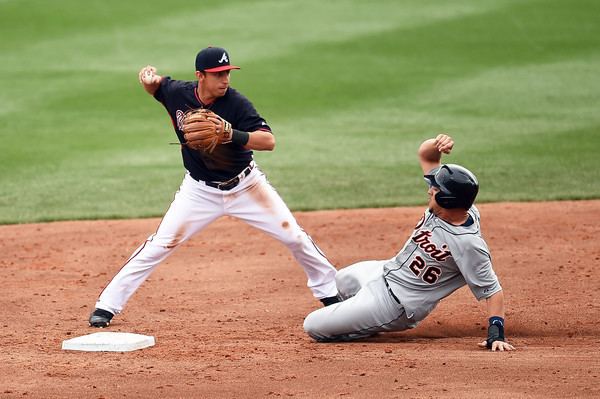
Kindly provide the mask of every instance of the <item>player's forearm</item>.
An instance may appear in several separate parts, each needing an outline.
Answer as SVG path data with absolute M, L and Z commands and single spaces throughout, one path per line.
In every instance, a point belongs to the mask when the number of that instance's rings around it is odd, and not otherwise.
M 244 147 L 251 150 L 266 151 L 272 151 L 275 146 L 275 139 L 272 133 L 267 131 L 257 130 L 258 131 L 250 132 L 249 135 L 248 141 Z
M 156 75 L 155 77 L 156 79 L 151 83 L 142 82 L 143 89 L 149 94 L 153 96 L 160 86 L 160 84 L 162 80 L 162 76 L 160 76 Z
M 418 152 L 419 160 L 424 174 L 426 174 L 432 169 L 440 165 L 441 157 L 441 153 L 437 149 L 435 145 L 435 139 L 428 139 L 423 142 L 420 146 Z
M 426 174 L 434 168 L 440 166 L 441 162 L 442 153 L 450 154 L 454 143 L 450 136 L 443 134 L 439 134 L 434 138 L 426 140 L 419 147 L 418 153 L 420 164 L 424 174 Z
M 488 317 L 492 317 L 497 316 L 503 318 L 505 317 L 504 302 L 504 298 L 503 291 L 499 291 L 490 297 L 486 299 Z

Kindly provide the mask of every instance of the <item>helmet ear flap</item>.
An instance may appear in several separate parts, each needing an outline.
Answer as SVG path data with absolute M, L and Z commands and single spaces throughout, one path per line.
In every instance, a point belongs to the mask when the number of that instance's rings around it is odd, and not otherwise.
M 438 204 L 443 208 L 450 209 L 448 208 L 453 208 L 455 207 L 456 197 L 446 194 L 441 191 L 438 191 L 435 195 L 435 199 Z

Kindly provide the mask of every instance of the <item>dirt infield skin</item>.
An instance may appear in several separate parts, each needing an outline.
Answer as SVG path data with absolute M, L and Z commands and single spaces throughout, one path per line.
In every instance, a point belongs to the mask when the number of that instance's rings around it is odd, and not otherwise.
M 60 350 L 63 340 L 98 331 L 87 327 L 87 318 L 98 294 L 137 246 L 154 231 L 160 219 L 67 222 L 0 226 L 0 327 L 0 398 L 260 398 L 283 397 L 308 398 L 587 398 L 600 397 L 600 201 L 481 204 L 483 231 L 490 247 L 496 271 L 506 292 L 507 335 L 518 350 L 511 353 L 492 353 L 477 347 L 486 330 L 485 305 L 477 302 L 465 287 L 443 301 L 427 320 L 412 331 L 382 335 L 366 341 L 340 344 L 317 344 L 304 334 L 301 325 L 306 314 L 319 305 L 306 287 L 303 272 L 280 243 L 232 218 L 221 219 L 178 249 L 135 294 L 122 315 L 115 318 L 110 330 L 152 335 L 157 339 L 154 347 L 128 353 L 87 353 Z M 391 258 L 401 247 L 423 212 L 423 207 L 296 213 L 297 218 L 338 269 L 360 260 Z

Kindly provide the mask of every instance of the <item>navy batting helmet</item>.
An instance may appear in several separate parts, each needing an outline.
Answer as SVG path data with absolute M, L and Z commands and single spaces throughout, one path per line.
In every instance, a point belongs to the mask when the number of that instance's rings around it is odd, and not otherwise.
M 445 164 L 431 170 L 428 174 L 424 176 L 427 183 L 431 186 L 435 187 L 440 190 L 435 195 L 436 202 L 442 207 L 447 209 L 458 208 L 469 209 L 472 205 L 477 195 L 479 187 L 478 181 L 474 174 L 467 169 L 461 166 L 453 164 Z

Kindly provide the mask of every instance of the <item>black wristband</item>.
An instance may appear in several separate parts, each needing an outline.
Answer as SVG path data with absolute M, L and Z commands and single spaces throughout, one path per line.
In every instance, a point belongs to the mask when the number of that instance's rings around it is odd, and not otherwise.
M 244 146 L 248 143 L 249 139 L 249 133 L 244 131 L 236 130 L 238 129 L 233 129 L 231 140 L 232 143 Z
M 488 337 L 486 343 L 487 348 L 491 350 L 493 342 L 498 341 L 505 341 L 504 330 L 504 319 L 498 316 L 494 316 L 489 318 Z

